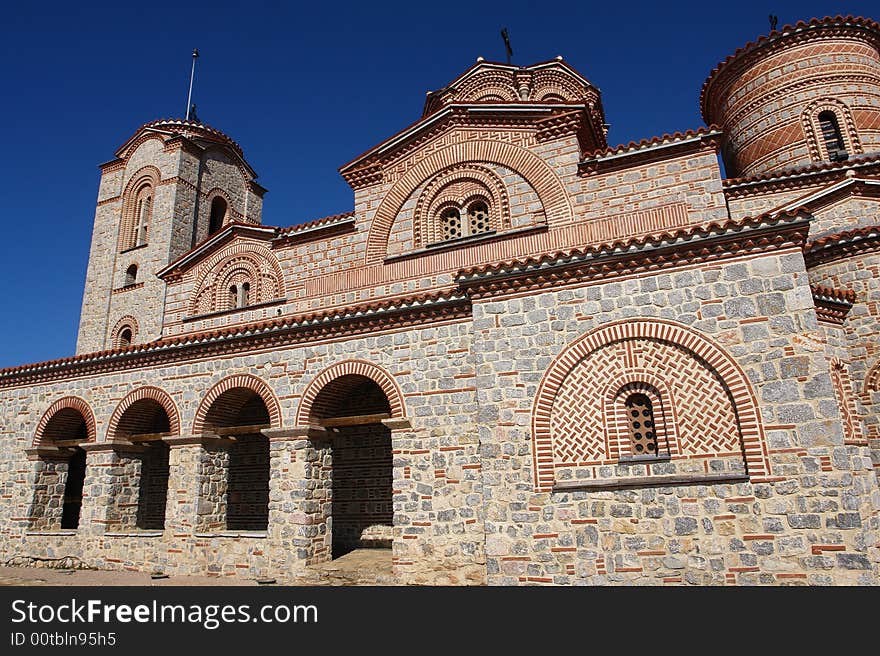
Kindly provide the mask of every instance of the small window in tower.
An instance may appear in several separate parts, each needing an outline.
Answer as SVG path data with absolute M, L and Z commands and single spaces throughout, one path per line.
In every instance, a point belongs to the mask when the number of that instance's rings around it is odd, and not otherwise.
M 137 275 L 138 268 L 136 264 L 132 264 L 126 271 L 125 280 L 125 286 L 133 285 L 136 283 Z
M 469 234 L 473 235 L 489 231 L 490 230 L 489 217 L 489 212 L 487 204 L 481 200 L 477 200 L 472 202 L 468 209 L 468 220 Z
M 229 289 L 229 307 L 234 308 L 238 307 L 239 294 L 237 285 L 232 285 Z
M 833 111 L 827 110 L 821 112 L 818 116 L 821 139 L 825 146 L 830 161 L 842 161 L 848 159 L 848 155 L 836 114 Z
M 225 220 L 227 212 L 227 204 L 224 198 L 217 196 L 212 200 L 210 213 L 209 226 L 209 236 L 220 230 Z
M 152 198 L 150 194 L 140 200 L 138 211 L 138 228 L 136 245 L 140 246 L 146 244 L 147 242 L 151 212 Z
M 126 327 L 119 333 L 118 346 L 120 348 L 127 348 L 132 345 L 133 335 L 131 328 Z
M 633 456 L 657 456 L 657 440 L 652 403 L 646 394 L 637 393 L 629 396 L 625 401 Z
M 240 287 L 238 307 L 245 307 L 249 305 L 249 300 L 250 284 L 247 282 L 243 282 Z
M 458 238 L 462 236 L 462 226 L 460 214 L 457 208 L 452 207 L 444 210 L 440 216 L 441 239 L 445 241 Z

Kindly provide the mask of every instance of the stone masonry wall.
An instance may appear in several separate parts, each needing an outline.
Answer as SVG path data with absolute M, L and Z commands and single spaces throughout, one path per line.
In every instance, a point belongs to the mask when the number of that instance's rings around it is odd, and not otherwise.
M 802 258 L 796 250 L 719 265 L 685 267 L 678 271 L 474 303 L 474 351 L 485 501 L 488 583 L 637 584 L 689 583 L 694 584 L 850 584 L 875 582 L 878 568 L 877 529 L 878 494 L 866 449 L 844 445 L 822 340 L 814 314 Z M 686 485 L 648 484 L 632 489 L 536 492 L 532 483 L 534 463 L 530 434 L 534 395 L 548 365 L 571 341 L 608 322 L 639 317 L 668 319 L 695 328 L 728 351 L 744 370 L 760 404 L 771 474 L 740 482 Z M 678 398 L 680 413 L 700 412 L 687 398 Z M 597 400 L 583 397 L 585 407 Z

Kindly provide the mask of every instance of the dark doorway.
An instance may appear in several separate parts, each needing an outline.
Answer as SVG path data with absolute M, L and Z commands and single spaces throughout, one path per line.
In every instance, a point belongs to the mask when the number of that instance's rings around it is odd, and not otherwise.
M 237 436 L 229 452 L 229 467 L 227 497 L 227 528 L 231 530 L 266 530 L 268 525 L 269 477 L 269 439 L 260 434 Z
M 136 523 L 138 528 L 150 530 L 164 530 L 169 473 L 169 457 L 170 449 L 164 442 L 158 441 L 146 443 L 146 448 L 142 456 L 141 469 L 141 475 Z
M 337 558 L 357 548 L 372 547 L 391 547 L 391 529 L 393 525 L 391 432 L 387 427 L 380 423 L 340 428 L 333 441 L 332 456 L 333 467 L 332 496 L 333 557 Z
M 78 446 L 68 462 L 68 470 L 64 493 L 61 522 L 61 529 L 78 529 L 81 508 L 86 466 L 86 452 Z
M 326 385 L 314 399 L 310 420 L 312 424 L 324 426 L 332 437 L 332 558 L 338 558 L 358 548 L 390 548 L 392 544 L 393 516 L 392 492 L 393 466 L 390 430 L 381 421 L 391 415 L 390 403 L 383 389 L 371 378 L 357 374 L 348 374 L 339 377 Z

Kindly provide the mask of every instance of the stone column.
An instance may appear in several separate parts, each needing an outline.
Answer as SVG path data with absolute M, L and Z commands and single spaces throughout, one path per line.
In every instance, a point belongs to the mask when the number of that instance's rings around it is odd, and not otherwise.
M 297 562 L 290 564 L 298 568 L 327 561 L 332 559 L 332 435 L 323 428 L 305 426 L 291 429 L 290 462 L 283 487 L 281 507 L 290 509 L 282 518 L 286 525 L 282 532 L 285 537 L 282 544 L 291 554 L 295 554 Z M 270 509 L 270 529 L 274 520 Z
M 202 449 L 201 436 L 176 436 L 163 439 L 169 447 L 169 473 L 165 520 L 165 539 L 175 542 L 192 537 L 196 526 L 197 510 L 199 466 Z
M 20 498 L 18 506 L 19 511 L 13 519 L 20 521 L 23 533 L 27 531 L 39 531 L 56 530 L 60 528 L 63 506 L 63 501 L 69 457 L 69 451 L 53 447 L 26 448 L 29 468 L 24 484 L 18 487 Z
M 392 551 L 393 575 L 400 581 L 404 580 L 418 557 L 410 540 L 403 539 L 406 528 L 412 526 L 413 516 L 420 508 L 419 493 L 416 483 L 410 476 L 412 463 L 411 457 L 402 455 L 402 453 L 416 448 L 416 437 L 412 430 L 411 422 L 408 418 L 384 419 L 382 423 L 391 430 L 391 446 L 393 462 L 392 469 L 393 534 Z
M 79 446 L 86 452 L 86 464 L 81 507 L 77 532 L 85 539 L 102 536 L 110 521 L 110 511 L 114 501 L 114 476 L 118 461 L 112 445 L 108 443 L 84 443 Z

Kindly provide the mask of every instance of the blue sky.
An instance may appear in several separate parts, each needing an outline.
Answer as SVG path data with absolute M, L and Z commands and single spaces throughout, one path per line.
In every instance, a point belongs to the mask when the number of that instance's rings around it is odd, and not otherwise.
M 5 238 L 0 241 L 0 279 L 7 281 L 0 323 L 0 368 L 73 355 L 101 164 L 143 122 L 184 113 L 192 47 L 200 49 L 194 96 L 200 118 L 238 140 L 266 188 L 264 223 L 288 225 L 352 209 L 352 193 L 337 172 L 339 166 L 419 118 L 427 90 L 441 88 L 481 56 L 493 61 L 505 58 L 499 28 L 508 27 L 514 52 L 513 64 L 526 65 L 561 55 L 602 90 L 612 145 L 702 125 L 698 104 L 700 88 L 710 70 L 736 48 L 768 31 L 767 13 L 777 13 L 782 24 L 818 16 L 853 13 L 878 19 L 876 2 L 649 2 L 371 2 L 192 2 L 171 3 L 16 3 L 6 8 L 0 28 L 0 116 L 4 125 L 5 167 L 0 183 L 0 212 Z

